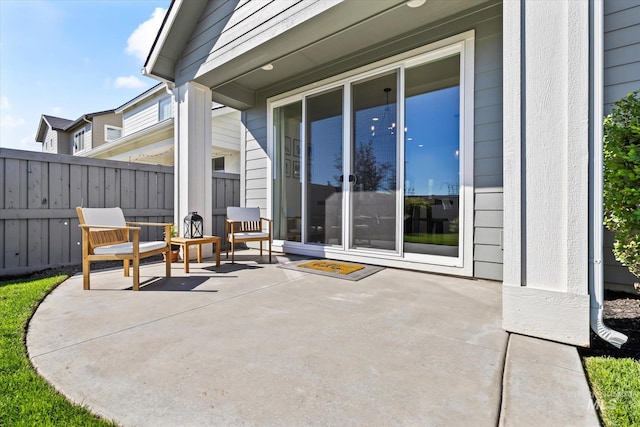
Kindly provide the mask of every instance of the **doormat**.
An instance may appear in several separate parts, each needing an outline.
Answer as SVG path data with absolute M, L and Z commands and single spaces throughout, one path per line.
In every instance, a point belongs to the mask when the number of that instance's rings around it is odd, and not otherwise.
M 303 272 L 322 275 L 337 278 L 353 281 L 357 281 L 361 279 L 369 276 L 385 268 L 384 267 L 322 259 L 303 259 L 300 260 L 281 263 L 279 267 L 283 268 Z
M 344 275 L 353 273 L 364 268 L 364 266 L 357 264 L 342 262 L 326 260 L 316 260 L 298 264 L 298 267 L 305 268 Z

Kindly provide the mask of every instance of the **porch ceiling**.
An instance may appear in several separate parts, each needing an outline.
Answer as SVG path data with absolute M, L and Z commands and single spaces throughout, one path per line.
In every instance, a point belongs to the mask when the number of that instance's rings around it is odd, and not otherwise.
M 344 2 L 250 51 L 195 78 L 195 81 L 213 89 L 214 100 L 238 109 L 244 109 L 252 106 L 257 91 L 280 86 L 296 87 L 369 63 L 385 56 L 385 47 L 393 44 L 396 51 L 404 39 L 410 37 L 419 29 L 446 25 L 450 18 L 497 2 L 484 0 L 429 0 L 420 8 L 409 8 L 404 0 L 379 0 L 375 2 L 355 0 Z M 270 71 L 264 71 L 260 67 L 270 62 L 274 68 Z

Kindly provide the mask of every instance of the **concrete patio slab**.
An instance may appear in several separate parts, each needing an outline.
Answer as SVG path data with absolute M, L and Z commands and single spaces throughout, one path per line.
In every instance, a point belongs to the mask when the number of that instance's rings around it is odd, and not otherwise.
M 162 278 L 162 264 L 143 265 L 141 272 L 143 286 L 139 292 L 128 290 L 131 278 L 123 278 L 121 269 L 92 272 L 92 291 L 82 291 L 82 276 L 70 277 L 45 299 L 31 321 L 27 336 L 28 354 L 39 373 L 75 402 L 88 406 L 93 411 L 124 426 L 268 425 L 496 425 L 500 419 L 504 365 L 509 335 L 501 329 L 501 287 L 499 283 L 387 269 L 356 282 L 282 269 L 249 251 L 236 253 L 237 264 L 194 263 L 188 276 L 183 273 L 182 264 L 174 264 L 171 278 Z

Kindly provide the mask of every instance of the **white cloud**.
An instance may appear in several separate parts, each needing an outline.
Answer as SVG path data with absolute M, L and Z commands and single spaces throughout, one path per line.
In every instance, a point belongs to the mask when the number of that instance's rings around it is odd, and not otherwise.
M 8 98 L 9 97 L 4 96 L 1 96 L 0 99 L 0 110 L 7 110 L 11 108 L 10 105 Z
M 36 144 L 41 145 L 38 143 L 36 143 L 34 135 L 30 135 L 23 138 L 19 141 L 19 145 L 22 147 L 32 148 L 33 144 Z
M 58 115 L 60 115 L 62 111 L 62 108 L 60 107 L 53 107 L 51 110 L 51 114 Z
M 131 75 L 129 76 L 123 76 L 115 78 L 114 87 L 117 88 L 127 88 L 138 89 L 146 87 L 148 85 L 135 75 Z
M 0 118 L 0 127 L 5 128 L 13 128 L 21 126 L 25 123 L 24 119 L 20 118 L 16 118 L 10 115 L 5 115 Z
M 165 15 L 166 10 L 162 8 L 156 8 L 152 14 L 151 18 L 139 25 L 128 38 L 127 42 L 126 53 L 137 57 L 141 62 L 145 62 Z

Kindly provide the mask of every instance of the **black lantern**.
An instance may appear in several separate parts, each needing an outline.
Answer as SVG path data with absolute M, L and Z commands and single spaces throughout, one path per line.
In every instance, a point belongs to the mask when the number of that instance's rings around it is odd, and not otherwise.
M 203 218 L 195 211 L 188 214 L 184 219 L 184 238 L 203 238 Z

